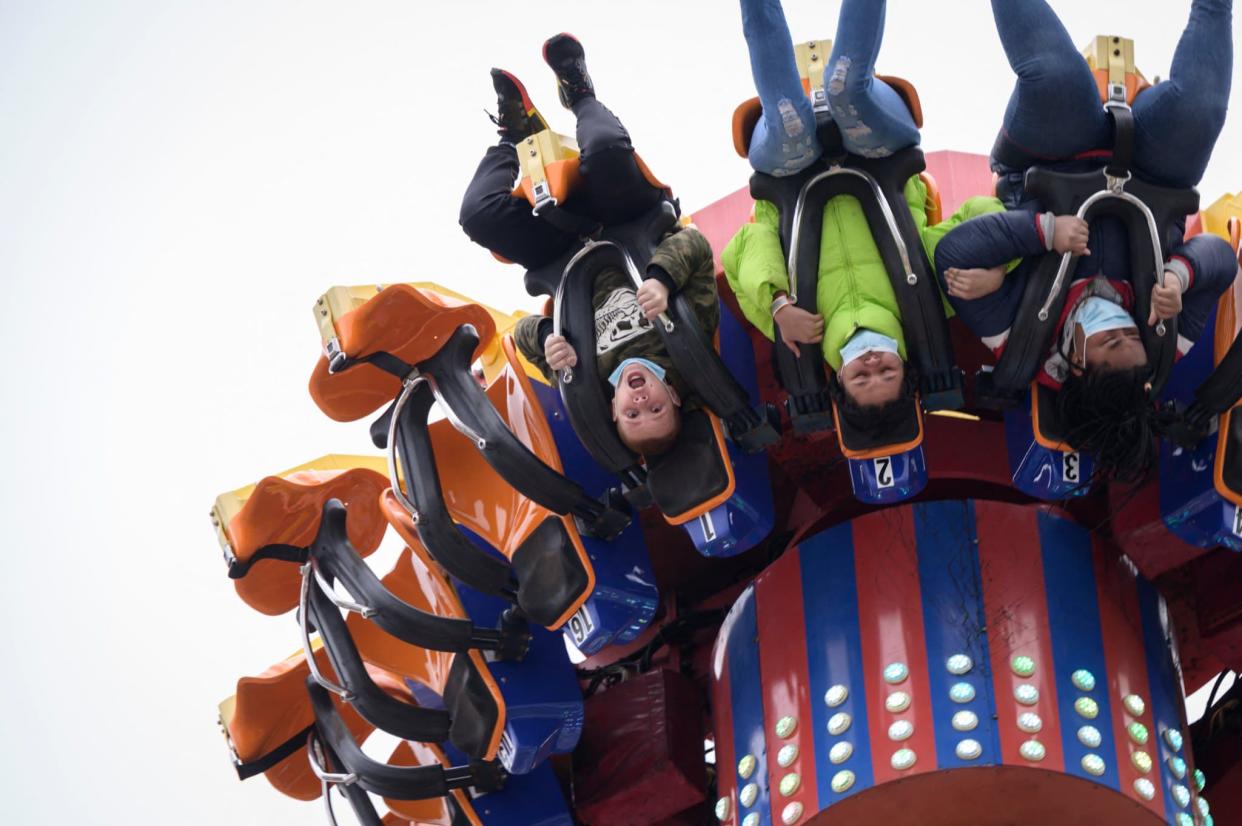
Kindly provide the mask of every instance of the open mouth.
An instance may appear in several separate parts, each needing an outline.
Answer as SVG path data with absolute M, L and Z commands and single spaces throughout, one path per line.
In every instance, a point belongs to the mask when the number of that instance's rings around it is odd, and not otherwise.
M 638 389 L 646 384 L 646 380 L 641 371 L 635 370 L 626 379 L 627 386 L 632 389 Z

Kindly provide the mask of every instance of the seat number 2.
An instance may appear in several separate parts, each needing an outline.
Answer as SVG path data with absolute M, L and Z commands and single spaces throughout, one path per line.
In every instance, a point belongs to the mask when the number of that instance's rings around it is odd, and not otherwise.
M 895 479 L 892 464 L 892 457 L 880 457 L 873 460 L 873 465 L 877 487 L 881 489 L 890 488 L 895 485 Z

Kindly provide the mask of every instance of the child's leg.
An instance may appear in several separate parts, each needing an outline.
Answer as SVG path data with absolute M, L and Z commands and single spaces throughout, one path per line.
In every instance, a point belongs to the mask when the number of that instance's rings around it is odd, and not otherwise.
M 467 235 L 476 243 L 528 269 L 540 266 L 553 260 L 567 249 L 574 239 L 557 230 L 546 221 L 534 216 L 527 200 L 512 197 L 511 191 L 519 170 L 517 155 L 513 145 L 502 144 L 488 149 L 464 195 L 458 220 Z
M 1148 179 L 1171 186 L 1189 187 L 1199 184 L 1224 123 L 1230 90 L 1232 65 L 1231 0 L 1193 0 L 1189 20 L 1176 49 L 1168 79 L 1141 93 L 1134 102 L 1135 130 L 1135 165 Z
M 1080 153 L 1110 146 L 1111 129 L 1099 99 L 1096 83 L 1088 67 L 1058 17 L 1044 0 L 991 0 L 994 18 L 1003 47 L 1017 80 L 1004 117 L 1003 134 L 1018 147 L 1039 158 L 1052 160 L 1069 158 Z
M 845 0 L 841 8 L 833 51 L 823 77 L 834 120 L 841 130 L 846 150 L 865 157 L 885 157 L 919 142 L 921 136 L 905 101 L 894 89 L 874 77 L 875 60 L 883 37 L 886 0 Z
M 776 176 L 793 174 L 805 168 L 821 154 L 816 132 L 814 112 L 801 82 L 793 51 L 791 37 L 779 0 L 741 0 L 743 31 L 749 53 L 753 77 L 764 113 L 753 130 L 748 156 L 751 166 L 757 171 Z
M 606 225 L 632 220 L 657 203 L 663 195 L 662 191 L 649 183 L 637 163 L 630 137 L 618 118 L 594 97 L 589 95 L 574 103 L 573 111 L 577 118 L 577 138 L 581 155 L 581 172 L 586 180 L 585 200 L 592 218 Z

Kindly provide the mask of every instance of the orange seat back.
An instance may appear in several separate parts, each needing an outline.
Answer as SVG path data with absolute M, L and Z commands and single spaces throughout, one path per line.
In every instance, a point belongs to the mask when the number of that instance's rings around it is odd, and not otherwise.
M 479 345 L 473 356 L 479 357 L 495 333 L 495 322 L 482 306 L 404 284 L 395 284 L 385 288 L 362 305 L 336 319 L 335 325 L 341 350 L 354 359 L 385 351 L 412 366 L 434 354 L 459 326 L 470 323 L 479 333 Z M 323 412 L 337 421 L 352 421 L 367 415 L 393 400 L 400 391 L 401 379 L 370 364 L 358 364 L 336 374 L 329 373 L 327 357 L 321 353 L 309 383 L 310 395 Z
M 241 762 L 253 762 L 270 753 L 313 724 L 314 718 L 306 685 L 309 670 L 304 651 L 272 666 L 259 675 L 239 679 L 234 697 L 221 704 L 221 720 L 228 739 Z M 306 750 L 305 745 L 263 774 L 279 792 L 300 800 L 314 800 L 321 795 L 320 782 L 309 766 Z M 375 730 L 374 726 L 362 719 L 352 707 L 333 698 L 337 709 L 353 737 L 361 742 Z M 399 676 L 379 669 L 368 668 L 370 675 L 385 692 L 398 699 L 409 702 L 411 696 Z M 316 664 L 322 674 L 331 679 L 337 678 L 324 648 L 315 650 Z
M 544 170 L 551 195 L 559 204 L 563 204 L 582 184 L 584 177 L 581 172 L 581 161 L 580 156 L 553 161 L 544 166 Z M 512 196 L 526 199 L 534 207 L 536 200 L 531 178 L 524 176 L 512 190 Z M 649 184 L 658 189 L 669 191 L 669 187 L 657 178 L 637 152 L 634 156 L 641 173 Z M 510 263 L 501 257 L 497 258 L 503 262 Z
M 1235 278 L 1231 287 L 1219 298 L 1214 343 L 1214 364 L 1219 364 L 1242 331 L 1242 278 Z M 1218 431 L 1218 438 L 1214 471 L 1214 481 L 1216 489 L 1220 495 L 1242 509 L 1242 493 L 1232 489 L 1226 481 L 1226 459 L 1231 457 L 1228 445 L 1233 417 L 1242 416 L 1242 400 L 1222 417 Z M 1240 268 L 1242 268 L 1242 219 L 1230 216 L 1227 226 L 1230 242 L 1237 255 Z
M 927 199 L 925 210 L 928 226 L 933 226 L 940 223 L 943 219 L 943 212 L 941 192 L 937 182 L 933 175 L 925 170 L 918 175 L 927 190 Z
M 312 543 L 319 529 L 324 503 L 333 498 L 341 500 L 348 507 L 347 533 L 351 543 L 361 556 L 368 556 L 378 547 L 387 526 L 377 504 L 379 496 L 388 486 L 388 479 L 366 467 L 341 471 L 302 470 L 287 475 L 266 477 L 257 484 L 241 509 L 228 523 L 227 534 L 237 560 L 246 561 L 265 545 L 280 544 L 305 547 Z M 297 565 L 281 560 L 260 560 L 242 577 L 234 581 L 236 591 L 248 605 L 266 614 L 279 615 L 297 605 L 300 582 Z

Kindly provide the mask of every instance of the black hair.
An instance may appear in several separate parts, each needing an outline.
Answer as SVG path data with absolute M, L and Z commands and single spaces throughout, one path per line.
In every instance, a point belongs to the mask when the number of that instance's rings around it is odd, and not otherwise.
M 879 442 L 900 429 L 907 416 L 918 385 L 918 379 L 910 364 L 906 364 L 898 397 L 884 404 L 866 406 L 858 404 L 846 393 L 837 376 L 833 375 L 828 382 L 828 389 L 840 417 L 849 427 L 869 440 Z
M 1124 369 L 1095 368 L 1084 371 L 1071 371 L 1056 396 L 1056 412 L 1065 441 L 1074 449 L 1091 455 L 1095 466 L 1095 477 L 1127 483 L 1142 482 L 1155 466 L 1158 454 L 1157 440 L 1165 425 L 1165 416 L 1149 398 L 1148 385 L 1151 369 L 1146 365 Z

